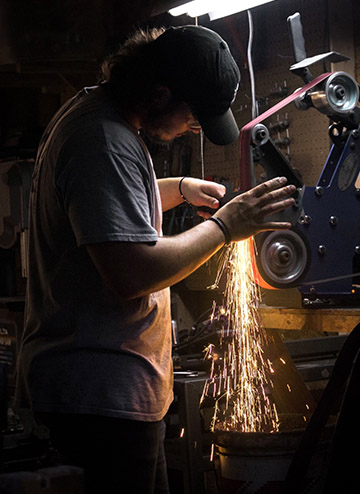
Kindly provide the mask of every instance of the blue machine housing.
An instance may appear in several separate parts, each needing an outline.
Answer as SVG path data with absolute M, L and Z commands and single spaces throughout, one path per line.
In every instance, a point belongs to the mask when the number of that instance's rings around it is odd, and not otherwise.
M 358 128 L 348 130 L 342 125 L 334 124 L 329 128 L 333 143 L 329 155 L 316 186 L 312 187 L 307 186 L 302 188 L 302 211 L 291 230 L 260 233 L 255 237 L 256 249 L 256 263 L 258 271 L 264 281 L 273 288 L 298 288 L 307 304 L 356 305 L 360 304 L 360 133 Z
M 304 192 L 303 201 L 304 214 L 301 218 L 296 228 L 307 244 L 309 259 L 309 266 L 303 278 L 300 282 L 299 289 L 304 296 L 337 297 L 346 296 L 351 298 L 359 294 L 360 280 L 360 187 L 359 181 L 360 167 L 360 137 L 359 130 L 350 131 L 344 146 L 333 144 L 327 160 L 316 187 L 306 187 Z

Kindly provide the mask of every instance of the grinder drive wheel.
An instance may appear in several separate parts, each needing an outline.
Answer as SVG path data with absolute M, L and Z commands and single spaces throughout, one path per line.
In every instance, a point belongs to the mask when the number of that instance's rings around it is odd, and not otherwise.
M 281 289 L 294 287 L 298 286 L 306 273 L 309 265 L 309 248 L 306 240 L 295 230 L 287 230 L 285 231 L 276 231 L 256 236 L 256 263 L 259 273 L 265 282 L 271 287 Z

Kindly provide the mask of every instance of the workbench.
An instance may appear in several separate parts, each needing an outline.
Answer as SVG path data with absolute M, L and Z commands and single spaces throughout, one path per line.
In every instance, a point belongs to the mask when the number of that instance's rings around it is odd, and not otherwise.
M 324 332 L 350 333 L 360 321 L 360 308 L 298 308 L 276 307 L 261 305 L 260 310 L 263 326 L 268 329 L 289 330 L 298 330 Z

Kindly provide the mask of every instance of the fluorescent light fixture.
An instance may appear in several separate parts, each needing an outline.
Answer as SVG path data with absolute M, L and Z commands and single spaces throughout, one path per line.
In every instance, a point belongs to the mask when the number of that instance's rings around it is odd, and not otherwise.
M 209 13 L 210 20 L 218 19 L 242 11 L 267 3 L 275 0 L 198 0 L 194 0 L 169 10 L 169 13 L 174 16 L 186 14 L 192 17 L 197 17 Z
M 254 7 L 274 1 L 275 0 L 249 0 L 242 2 L 237 1 L 239 0 L 231 0 L 225 1 L 223 0 L 222 4 L 215 10 L 208 12 L 210 20 L 211 21 L 234 14 L 241 11 L 248 10 Z
M 169 10 L 169 13 L 174 16 L 178 16 L 181 15 L 186 14 L 192 17 L 197 17 L 201 15 L 205 14 L 212 10 L 216 8 L 218 4 L 218 0 L 194 0 Z

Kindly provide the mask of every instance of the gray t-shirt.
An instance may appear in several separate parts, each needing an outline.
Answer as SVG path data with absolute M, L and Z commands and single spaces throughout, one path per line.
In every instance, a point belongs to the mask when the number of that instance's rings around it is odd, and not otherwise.
M 29 272 L 24 333 L 18 357 L 18 376 L 15 405 L 30 406 L 36 411 L 98 414 L 147 421 L 158 421 L 164 416 L 172 400 L 172 383 L 170 301 L 168 289 L 143 297 L 128 301 L 120 299 L 105 286 L 84 245 L 93 243 L 113 241 L 140 242 L 156 242 L 161 232 L 161 201 L 150 157 L 143 142 L 124 122 L 105 90 L 99 87 L 84 89 L 60 110 L 48 127 L 39 148 L 30 201 Z

